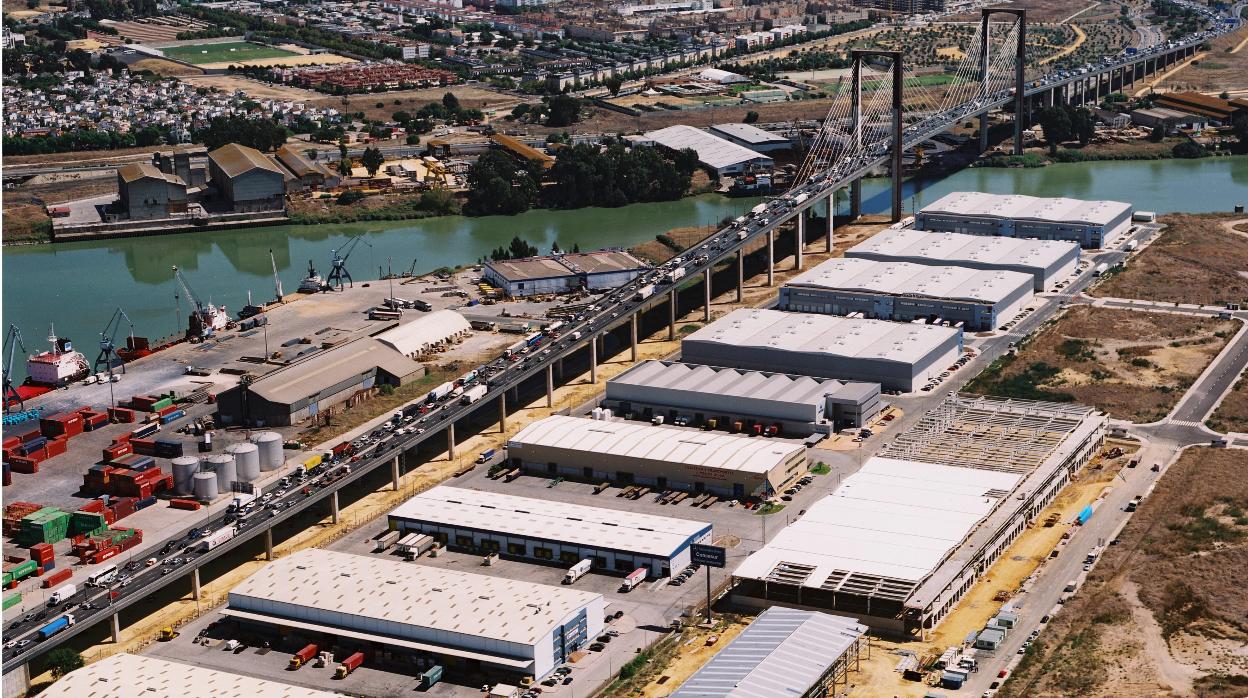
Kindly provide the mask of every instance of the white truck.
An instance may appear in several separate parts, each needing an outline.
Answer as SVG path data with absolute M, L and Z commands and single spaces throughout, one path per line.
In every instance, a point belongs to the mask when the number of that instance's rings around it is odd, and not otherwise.
M 446 396 L 453 392 L 455 388 L 454 384 L 450 382 L 446 382 L 433 389 L 428 395 L 427 402 L 436 402 Z
M 461 404 L 472 404 L 478 401 L 488 393 L 488 387 L 484 385 L 478 385 L 465 390 L 460 399 Z
M 758 216 L 765 212 L 767 208 L 767 204 L 759 204 L 754 207 L 750 210 L 750 215 L 754 216 Z
M 654 292 L 655 288 L 653 284 L 647 284 L 638 289 L 634 297 L 634 301 L 642 301 L 652 296 Z
M 1095 267 L 1093 271 L 1094 276 L 1101 276 L 1105 274 L 1109 269 L 1109 264 L 1102 262 Z
M 1138 240 L 1134 239 L 1128 241 L 1124 247 L 1124 251 L 1130 252 L 1135 251 L 1138 247 Z
M 666 273 L 664 278 L 667 283 L 673 283 L 684 277 L 686 272 L 684 267 L 677 267 Z
M 241 510 L 247 505 L 257 500 L 259 495 L 254 491 L 250 493 L 244 492 L 239 492 L 235 493 L 228 510 L 236 512 Z
M 580 561 L 571 567 L 567 572 L 562 584 L 569 585 L 574 583 L 590 571 L 592 567 L 592 560 L 587 558 Z
M 62 586 L 55 590 L 50 596 L 47 602 L 47 606 L 52 607 L 56 606 L 66 601 L 76 593 L 77 589 L 76 584 L 70 583 Z
M 623 579 L 620 589 L 621 592 L 628 592 L 646 580 L 648 572 L 648 568 L 642 567 L 635 570 Z
M 206 552 L 210 551 L 233 538 L 236 532 L 236 528 L 232 526 L 228 526 L 211 533 L 200 542 L 199 546 L 202 552 Z

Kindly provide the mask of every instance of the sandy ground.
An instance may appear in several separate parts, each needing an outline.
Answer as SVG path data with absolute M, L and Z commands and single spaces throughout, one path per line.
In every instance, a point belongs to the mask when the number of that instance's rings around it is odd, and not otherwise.
M 332 107 L 348 112 L 363 112 L 367 118 L 374 119 L 390 120 L 394 111 L 405 110 L 413 113 L 428 102 L 440 102 L 447 92 L 453 93 L 464 108 L 479 108 L 484 111 L 497 110 L 499 114 L 508 113 L 520 101 L 535 102 L 532 98 L 521 99 L 513 95 L 504 94 L 474 85 L 455 85 L 450 87 L 403 90 L 381 93 L 335 97 L 323 96 L 308 103 L 313 106 Z
M 324 97 L 320 93 L 300 88 L 269 83 L 242 76 L 224 75 L 183 77 L 183 81 L 196 86 L 213 88 L 229 93 L 242 90 L 250 98 L 306 101 Z
M 225 69 L 231 66 L 294 66 L 329 65 L 355 63 L 355 59 L 335 54 L 315 54 L 313 55 L 302 55 L 284 56 L 238 61 L 229 61 L 201 64 L 197 67 L 205 69 Z
M 714 656 L 745 630 L 752 618 L 721 622 L 713 629 L 698 627 L 686 631 L 686 638 L 667 665 L 656 671 L 656 677 L 637 691 L 633 691 L 626 694 L 632 696 L 641 696 L 645 698 L 664 698 L 670 695 L 685 681 Z M 717 641 L 711 645 L 706 645 L 706 640 L 713 635 L 718 636 Z
M 1083 29 L 1077 25 L 1071 25 L 1071 29 L 1075 32 L 1076 37 L 1073 43 L 1065 47 L 1056 53 L 1047 57 L 1039 62 L 1041 65 L 1053 62 L 1073 53 L 1086 41 L 1087 36 Z
M 1248 43 L 1248 27 L 1214 39 L 1211 43 L 1211 50 L 1193 57 L 1196 63 L 1187 62 L 1157 79 L 1153 80 L 1147 85 L 1155 86 L 1156 92 L 1194 90 L 1216 95 L 1224 90 L 1233 92 L 1248 89 L 1248 52 L 1243 49 Z
M 137 71 L 150 71 L 158 76 L 167 77 L 178 77 L 202 75 L 203 71 L 196 67 L 191 67 L 171 61 L 159 58 L 146 58 L 134 62 L 130 67 Z

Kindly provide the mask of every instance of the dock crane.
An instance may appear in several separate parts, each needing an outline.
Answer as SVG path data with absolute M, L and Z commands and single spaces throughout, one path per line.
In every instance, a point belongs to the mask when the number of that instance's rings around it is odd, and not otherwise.
M 272 249 L 269 250 L 271 264 L 275 283 L 276 302 L 281 303 L 284 295 L 282 286 L 276 265 L 274 254 Z
M 172 269 L 176 280 L 187 298 L 193 303 L 194 309 L 190 314 L 186 336 L 190 340 L 201 340 L 212 335 L 215 331 L 225 329 L 228 323 L 228 317 L 224 306 L 218 307 L 204 303 L 192 289 L 176 265 Z
M 356 245 L 362 241 L 371 248 L 373 246 L 361 235 L 355 235 L 340 248 L 333 251 L 333 257 L 331 263 L 331 270 L 326 280 L 326 288 L 331 290 L 336 289 L 342 291 L 344 278 L 349 285 L 353 288 L 353 281 L 350 274 L 345 266 L 347 260 Z
M 129 327 L 130 346 L 134 346 L 134 326 L 132 321 L 120 306 L 115 311 L 109 322 L 100 334 L 100 352 L 93 366 L 93 372 L 97 373 L 101 372 L 101 365 L 104 369 L 111 370 L 114 365 L 120 365 L 123 375 L 126 371 L 125 365 L 121 358 L 117 355 L 115 342 L 117 334 L 121 327 L 122 319 Z
M 21 396 L 12 383 L 12 370 L 17 348 L 20 347 L 23 354 L 27 353 L 20 330 L 17 326 L 11 324 L 8 329 L 5 344 L 10 348 L 3 369 L 3 391 L 4 411 L 8 413 L 15 402 L 20 409 L 24 409 L 24 402 Z

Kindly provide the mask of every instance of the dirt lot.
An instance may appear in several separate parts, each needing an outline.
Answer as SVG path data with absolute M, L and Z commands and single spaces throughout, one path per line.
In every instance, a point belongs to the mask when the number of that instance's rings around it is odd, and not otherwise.
M 1172 214 L 1159 219 L 1168 225 L 1159 238 L 1133 259 L 1125 270 L 1095 287 L 1092 293 L 1098 296 L 1208 304 L 1248 300 L 1248 280 L 1241 273 L 1248 268 L 1248 237 L 1229 230 L 1224 224 L 1234 219 L 1231 215 L 1206 215 Z
M 1026 9 L 1028 22 L 1059 22 L 1087 8 L 1092 7 L 1086 14 L 1094 12 L 1098 3 L 1090 0 L 1016 0 L 1008 4 L 1009 9 Z M 977 11 L 953 16 L 949 21 L 978 21 L 981 14 Z M 1085 16 L 1081 14 L 1079 18 Z
M 1248 433 L 1248 379 L 1241 378 L 1232 391 L 1228 392 L 1218 407 L 1206 422 L 1211 429 L 1223 433 L 1231 432 Z
M 198 87 L 214 88 L 229 94 L 240 90 L 253 99 L 299 100 L 304 101 L 318 99 L 324 97 L 318 93 L 305 89 L 268 83 L 241 76 L 225 75 L 185 77 L 183 81 Z
M 48 241 L 51 231 L 51 221 L 44 206 L 116 191 L 116 180 L 114 176 L 101 177 L 84 174 L 41 175 L 13 190 L 5 193 L 3 213 L 3 241 L 7 244 L 30 241 Z
M 1193 90 L 1216 94 L 1224 90 L 1232 92 L 1248 92 L 1248 46 L 1241 45 L 1248 39 L 1248 27 L 1217 38 L 1212 43 L 1212 48 L 1200 59 L 1182 70 L 1172 74 L 1154 88 L 1158 91 L 1172 91 Z M 1238 46 L 1238 51 L 1231 52 Z
M 1248 625 L 1242 611 L 1248 607 L 1248 517 L 1248 483 L 1241 474 L 1248 461 L 1248 450 L 1189 449 L 1164 475 L 1153 494 L 1144 501 L 1120 536 L 1120 545 L 1109 546 L 1080 593 L 1059 613 L 999 695 L 1003 696 L 1150 695 L 1244 696 L 1248 691 Z
M 1025 398 L 1073 401 L 1098 407 L 1115 417 L 1145 424 L 1165 417 L 1184 392 L 1239 328 L 1236 321 L 1081 306 L 1069 310 L 1015 355 L 1000 358 L 967 386 L 967 392 Z
M 331 107 L 348 112 L 364 112 L 367 118 L 389 120 L 395 111 L 402 110 L 412 112 L 430 102 L 440 102 L 444 94 L 449 91 L 456 95 L 464 108 L 505 109 L 507 113 L 522 100 L 512 95 L 505 94 L 475 86 L 458 85 L 445 88 L 433 88 L 396 91 L 347 97 L 336 97 L 322 96 L 309 102 L 310 106 Z
M 161 77 L 177 77 L 202 75 L 203 71 L 199 68 L 194 68 L 167 60 L 158 58 L 146 58 L 134 62 L 130 67 L 136 71 L 149 71 Z

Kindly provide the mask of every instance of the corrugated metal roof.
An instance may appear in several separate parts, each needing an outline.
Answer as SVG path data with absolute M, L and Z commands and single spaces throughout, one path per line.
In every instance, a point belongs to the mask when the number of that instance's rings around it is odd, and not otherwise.
M 518 281 L 568 277 L 583 273 L 592 274 L 639 270 L 649 268 L 646 264 L 625 251 L 619 250 L 599 250 L 588 252 L 563 254 L 512 260 L 490 261 L 485 265 L 501 277 L 513 282 Z
M 292 404 L 376 367 L 400 379 L 421 370 L 421 365 L 374 338 L 360 338 L 331 349 L 315 353 L 309 357 L 256 379 L 249 388 L 251 392 L 271 402 L 282 404 Z
M 857 258 L 832 258 L 784 283 L 786 287 L 801 287 L 862 292 L 988 303 L 995 304 L 1014 296 L 1022 288 L 1029 294 L 1034 283 L 1032 275 L 1009 270 L 985 270 L 954 266 L 929 266 L 906 262 L 886 262 Z
M 672 698 L 775 698 L 806 695 L 868 629 L 852 618 L 818 612 L 776 607 L 771 607 L 758 616 L 743 632 L 709 661 L 672 694 Z
M 175 662 L 151 656 L 119 653 L 90 664 L 59 679 L 40 694 L 46 698 L 331 698 L 339 694 L 216 670 L 195 664 Z
M 413 320 L 376 335 L 377 340 L 399 352 L 408 356 L 420 353 L 429 346 L 436 344 L 460 333 L 470 331 L 470 324 L 462 315 L 452 310 L 443 309 L 420 316 Z
M 745 147 L 690 126 L 684 125 L 677 125 L 645 133 L 646 138 L 673 150 L 692 149 L 696 151 L 700 162 L 716 170 L 757 161 L 770 161 L 771 159 Z
M 711 131 L 727 135 L 755 144 L 788 144 L 791 140 L 785 136 L 767 131 L 750 124 L 740 123 L 723 123 L 710 126 Z
M 329 174 L 324 166 L 309 160 L 306 156 L 289 146 L 282 146 L 276 154 L 279 161 L 297 177 L 317 174 L 322 175 Z
M 129 184 L 144 178 L 159 179 L 175 185 L 186 186 L 181 178 L 175 175 L 164 173 L 150 163 L 131 163 L 118 168 L 118 175 Z
M 922 214 L 938 213 L 1006 219 L 1034 220 L 1047 222 L 1101 225 L 1108 224 L 1125 212 L 1129 214 L 1132 209 L 1131 203 L 1099 200 L 1083 200 L 1068 198 L 1045 198 L 1014 194 L 1002 195 L 980 192 L 952 192 L 920 210 Z
M 1080 248 L 1076 242 L 1043 240 L 995 236 L 974 235 L 948 232 L 931 232 L 912 229 L 888 228 L 846 251 L 847 257 L 865 254 L 903 258 L 916 258 L 948 263 L 955 266 L 961 263 L 993 264 L 1032 267 L 1039 271 L 1045 269 L 1073 252 L 1077 257 Z
M 646 360 L 608 382 L 608 397 L 613 384 L 644 386 L 694 392 L 730 398 L 743 398 L 812 404 L 822 403 L 827 395 L 858 395 L 865 391 L 872 392 L 878 389 L 875 384 L 779 373 L 771 373 L 684 363 Z
M 209 158 L 220 167 L 225 174 L 231 177 L 236 177 L 254 169 L 262 169 L 285 176 L 281 168 L 258 150 L 235 143 L 230 143 L 209 153 Z

